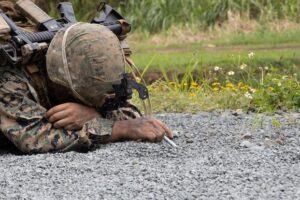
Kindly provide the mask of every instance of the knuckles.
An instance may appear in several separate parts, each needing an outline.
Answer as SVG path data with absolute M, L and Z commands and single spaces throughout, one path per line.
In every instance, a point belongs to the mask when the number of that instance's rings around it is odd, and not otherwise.
M 149 141 L 154 143 L 155 142 L 157 141 L 157 135 L 154 133 L 152 133 L 149 138 Z

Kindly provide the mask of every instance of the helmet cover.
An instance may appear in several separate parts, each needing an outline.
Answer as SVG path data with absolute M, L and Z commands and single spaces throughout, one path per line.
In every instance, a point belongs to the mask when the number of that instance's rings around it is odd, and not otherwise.
M 121 83 L 122 75 L 125 71 L 125 59 L 123 51 L 117 36 L 106 27 L 98 24 L 82 23 L 78 23 L 68 27 L 64 28 L 59 31 L 52 40 L 48 49 L 46 58 L 47 72 L 50 80 L 57 84 L 65 87 L 72 92 L 73 96 L 85 104 L 95 107 L 101 107 L 105 101 L 107 94 L 114 92 L 112 85 Z

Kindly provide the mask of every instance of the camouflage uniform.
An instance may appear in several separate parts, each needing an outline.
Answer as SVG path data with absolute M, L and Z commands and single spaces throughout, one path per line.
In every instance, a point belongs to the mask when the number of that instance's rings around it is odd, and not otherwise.
M 124 120 L 141 116 L 134 106 L 129 105 L 126 107 L 113 111 L 110 119 L 96 118 L 86 123 L 82 129 L 78 131 L 68 131 L 64 129 L 55 129 L 52 124 L 45 119 L 46 108 L 40 105 L 34 97 L 35 96 L 35 91 L 30 84 L 24 73 L 16 69 L 13 70 L 7 67 L 2 67 L 0 70 L 0 125 L 1 131 L 9 140 L 13 142 L 18 149 L 25 153 L 65 152 L 73 150 L 80 151 L 90 149 L 93 144 L 100 143 L 110 136 L 111 130 L 114 120 Z
M 44 95 L 49 94 L 45 91 L 42 95 L 40 91 L 33 87 L 32 80 L 24 68 L 14 68 L 6 66 L 1 66 L 0 71 L 0 134 L 4 134 L 18 149 L 25 153 L 64 152 L 74 150 L 78 151 L 90 149 L 95 144 L 104 143 L 111 134 L 112 127 L 115 120 L 125 120 L 142 116 L 140 112 L 133 106 L 128 103 L 126 106 L 112 111 L 108 114 L 106 119 L 99 117 L 87 122 L 80 131 L 68 131 L 64 129 L 57 129 L 53 127 L 53 124 L 49 123 L 45 117 L 46 111 L 50 105 L 45 105 L 40 102 L 41 97 L 48 100 L 49 104 L 57 101 Z M 112 60 L 110 64 L 111 68 L 108 74 L 103 74 L 103 71 L 92 72 L 96 75 L 100 72 L 101 80 L 107 82 L 107 78 L 102 75 L 109 75 L 112 81 L 116 81 L 116 76 L 114 76 L 115 64 Z M 105 97 L 99 95 L 86 100 L 97 103 L 97 106 L 101 106 Z M 81 90 L 80 94 L 85 93 L 84 88 L 76 87 L 74 88 Z M 53 83 L 61 83 L 65 76 L 61 75 L 59 82 Z M 87 45 L 84 48 L 90 52 L 91 46 Z M 97 61 L 102 62 L 106 60 L 105 56 Z M 41 76 L 42 82 L 48 83 L 43 76 Z M 63 83 L 63 86 L 69 87 L 68 83 Z M 121 55 L 115 55 L 116 60 Z M 50 58 L 55 60 L 54 65 L 57 60 L 53 57 Z M 55 73 L 52 68 L 50 73 Z M 76 62 L 80 62 L 78 56 Z M 96 60 L 95 56 L 90 59 Z M 70 48 L 67 53 L 71 53 Z M 48 86 L 43 89 L 47 90 Z M 92 87 L 91 83 L 88 87 Z M 95 51 L 99 50 L 96 47 Z M 107 64 L 105 67 L 109 67 Z M 71 88 L 74 89 L 73 85 Z M 79 48 L 79 53 L 81 52 Z

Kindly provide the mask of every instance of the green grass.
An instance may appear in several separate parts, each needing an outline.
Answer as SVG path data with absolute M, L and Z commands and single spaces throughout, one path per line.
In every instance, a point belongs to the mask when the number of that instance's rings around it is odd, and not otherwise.
M 237 66 L 231 71 L 227 69 L 211 69 L 207 76 L 203 76 L 203 74 L 198 74 L 195 77 L 192 72 L 193 64 L 186 67 L 185 73 L 181 79 L 169 80 L 166 76 L 165 80 L 159 80 L 149 86 L 150 95 L 152 100 L 152 107 L 154 112 L 186 112 L 195 113 L 201 111 L 207 111 L 229 109 L 241 109 L 245 111 L 267 112 L 271 113 L 278 110 L 284 110 L 297 111 L 300 107 L 300 84 L 298 75 L 294 74 L 292 70 L 282 69 L 272 66 L 268 66 L 256 68 L 252 68 L 248 66 L 244 68 Z M 142 106 L 135 95 L 134 103 Z M 163 74 L 167 73 L 162 69 Z
M 253 68 L 268 66 L 273 66 L 291 71 L 300 75 L 300 36 L 300 29 L 281 31 L 283 32 L 273 31 L 269 29 L 264 29 L 264 31 L 259 30 L 248 34 L 232 34 L 223 38 L 218 38 L 215 40 L 203 41 L 199 43 L 190 43 L 186 44 L 175 41 L 167 45 L 160 44 L 155 46 L 150 40 L 134 42 L 132 46 L 133 52 L 134 50 L 133 58 L 137 66 L 142 70 L 144 70 L 145 66 L 149 66 L 149 69 L 156 69 L 168 71 L 175 71 L 173 70 L 184 72 L 187 66 L 196 63 L 195 70 L 202 71 L 206 71 L 217 65 L 225 69 L 234 69 L 244 63 Z M 248 60 L 248 55 L 250 52 L 254 52 L 255 56 L 253 60 Z M 208 44 L 214 44 L 216 47 L 207 47 Z
M 300 43 L 294 34 L 289 38 L 283 37 L 289 33 L 272 32 L 267 34 L 272 36 L 272 40 L 265 37 L 265 41 L 259 34 L 251 34 L 242 39 L 237 35 L 233 35 L 225 43 L 222 39 L 199 43 L 185 44 L 175 43 L 164 46 L 160 45 L 156 46 L 147 42 L 133 46 L 135 53 L 133 57 L 140 69 L 144 70 L 146 65 L 151 67 L 147 68 L 148 73 L 152 69 L 158 69 L 161 73 L 161 79 L 149 86 L 154 112 L 188 112 L 195 113 L 201 111 L 209 111 L 219 109 L 242 109 L 246 111 L 250 110 L 258 112 L 273 112 L 277 110 L 298 110 L 300 107 Z M 180 76 L 171 79 L 167 74 L 170 71 L 182 72 Z M 206 44 L 216 44 L 217 46 L 209 49 Z M 134 102 L 139 105 L 139 101 L 135 97 Z M 253 57 L 249 56 L 250 51 L 254 53 Z M 216 71 L 216 66 L 223 69 Z M 243 70 L 240 66 L 246 66 Z M 234 71 L 234 75 L 228 74 Z
M 162 50 L 146 52 L 136 52 L 133 56 L 137 66 L 141 69 L 148 65 L 151 60 L 153 60 L 150 65 L 150 68 L 154 69 L 158 69 L 163 68 L 169 70 L 179 69 L 183 69 L 192 62 L 193 63 L 197 62 L 199 63 L 197 67 L 210 66 L 231 67 L 241 64 L 242 60 L 248 64 L 247 57 L 249 52 L 253 52 L 256 54 L 255 61 L 251 63 L 254 66 L 274 65 L 283 66 L 293 64 L 300 66 L 300 47 L 290 48 L 285 48 L 273 49 L 270 47 L 266 50 L 264 46 L 254 46 L 252 45 L 248 47 L 246 46 L 241 47 L 241 49 L 233 47 L 222 49 L 215 48 L 210 50 L 201 48 L 192 50 L 184 50 L 177 49 L 174 51 Z

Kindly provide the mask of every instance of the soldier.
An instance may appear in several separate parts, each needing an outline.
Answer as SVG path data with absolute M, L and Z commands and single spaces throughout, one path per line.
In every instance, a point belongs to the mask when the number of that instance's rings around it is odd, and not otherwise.
M 103 112 L 102 107 L 109 100 L 114 98 L 114 91 L 112 85 L 120 83 L 125 64 L 124 54 L 117 37 L 104 26 L 83 23 L 79 23 L 67 28 L 60 30 L 52 41 L 47 53 L 47 71 L 44 66 L 38 68 L 34 65 L 15 68 L 8 66 L 0 66 L 0 134 L 4 134 L 18 149 L 25 153 L 36 153 L 76 151 L 88 150 L 100 144 L 125 140 L 144 140 L 152 142 L 160 142 L 165 134 L 170 138 L 174 137 L 168 127 L 160 121 L 154 118 L 142 117 L 138 109 L 134 106 L 127 102 L 121 107 Z M 13 8 L 5 9 L 17 15 Z

